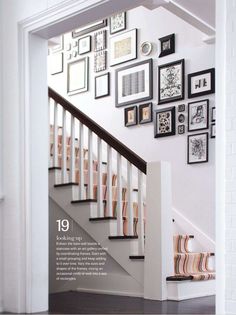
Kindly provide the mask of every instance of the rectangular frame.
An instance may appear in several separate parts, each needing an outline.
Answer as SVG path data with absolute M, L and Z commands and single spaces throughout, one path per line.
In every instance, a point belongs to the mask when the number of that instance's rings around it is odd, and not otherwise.
M 81 55 L 91 52 L 91 45 L 92 39 L 91 35 L 86 35 L 88 36 L 85 36 L 81 38 L 79 38 L 78 43 L 78 54 Z M 89 46 L 88 50 L 85 51 L 81 53 L 80 50 L 80 45 L 81 41 L 87 39 L 88 37 L 89 42 Z
M 216 107 L 212 107 L 211 114 L 211 122 L 215 122 L 216 120 Z
M 215 68 L 211 68 L 206 70 L 200 71 L 194 73 L 188 74 L 188 98 L 192 98 L 206 95 L 210 94 L 215 93 Z M 195 93 L 193 93 L 192 88 L 192 79 L 195 77 L 202 77 L 208 74 L 209 74 L 211 83 L 209 88 L 208 90 L 206 89 L 201 92 Z M 202 78 L 201 80 L 203 80 Z
M 94 72 L 97 73 L 103 71 L 105 71 L 107 68 L 107 51 L 99 51 L 94 54 Z M 100 62 L 102 59 L 103 64 L 98 65 L 99 58 L 101 59 Z
M 109 72 L 104 74 L 94 77 L 96 78 L 94 78 L 95 92 L 94 90 L 95 94 L 95 99 L 97 99 L 111 95 L 110 94 L 110 74 Z M 98 95 L 97 91 L 98 87 L 97 79 L 98 80 L 102 78 L 103 77 L 107 77 L 107 83 L 106 90 L 108 91 L 103 94 Z
M 61 73 L 63 73 L 64 69 L 64 63 L 63 52 L 58 52 L 60 53 L 55 53 L 48 56 L 49 60 L 50 60 L 49 65 L 50 71 L 50 75 L 55 75 Z
M 145 124 L 153 121 L 153 106 L 151 102 L 150 103 L 144 104 L 139 105 L 139 124 Z M 143 119 L 143 114 L 142 110 L 145 108 L 149 108 L 149 118 L 147 119 Z
M 88 87 L 89 83 L 88 81 L 89 75 L 88 70 L 89 72 L 89 58 L 87 57 L 85 57 L 68 63 L 67 68 L 67 93 L 68 95 L 72 95 L 88 91 Z M 72 79 L 70 75 L 71 71 L 71 67 L 76 65 L 77 63 L 81 63 L 79 62 L 84 62 L 83 82 L 83 84 L 84 84 L 82 88 L 79 87 L 77 88 L 70 89 L 70 82 Z M 79 71 L 77 72 L 81 74 L 81 71 Z
M 216 124 L 214 122 L 212 125 L 211 123 L 210 136 L 212 139 L 215 138 L 216 138 L 216 129 L 215 128 Z
M 155 110 L 154 113 L 154 138 L 158 138 L 162 137 L 171 136 L 176 134 L 176 116 L 175 118 L 176 110 L 174 105 L 173 107 L 165 108 L 159 110 Z M 162 113 L 166 113 L 164 112 L 171 112 L 171 127 L 172 127 L 170 132 L 166 133 L 158 133 L 158 118 L 157 116 Z
M 160 44 L 161 49 L 160 49 L 161 51 L 159 55 L 159 58 L 162 57 L 166 56 L 170 54 L 175 53 L 175 35 L 174 33 L 169 35 L 168 35 L 161 38 L 159 38 Z M 169 41 L 170 45 L 169 49 L 166 49 L 166 51 L 163 47 L 163 44 L 168 41 Z
M 188 140 L 187 145 L 187 163 L 190 164 L 197 164 L 206 163 L 208 162 L 209 148 L 208 149 L 209 143 L 209 136 L 208 132 L 204 132 L 206 133 L 192 134 L 194 135 L 188 135 L 187 142 Z M 190 162 L 189 155 L 190 146 L 189 143 L 190 138 L 198 136 L 201 136 L 204 135 L 206 136 L 206 159 L 202 161 L 200 161 Z
M 110 35 L 111 35 L 115 34 L 124 30 L 126 30 L 126 26 L 127 22 L 126 24 L 127 15 L 125 11 L 123 12 L 121 12 L 114 15 L 109 18 L 109 27 Z M 112 31 L 112 19 L 116 17 L 118 15 L 122 15 L 123 21 L 123 27 L 118 28 L 116 31 Z
M 205 100 L 201 100 L 193 102 L 188 103 L 188 132 L 191 132 L 201 130 L 208 129 L 209 127 L 209 99 L 203 99 Z M 200 103 L 199 104 L 203 103 L 204 102 L 205 102 L 206 108 L 206 112 L 207 116 L 206 119 L 206 123 L 205 127 L 198 128 L 192 129 L 190 127 L 190 107 L 194 104 Z M 201 106 L 200 104 L 199 106 Z
M 131 107 L 125 108 L 124 111 L 125 127 L 127 127 L 134 126 L 138 124 L 137 110 L 137 106 L 133 106 Z M 129 123 L 128 120 L 128 112 L 130 111 L 133 110 L 134 112 L 135 118 L 134 116 L 134 121 L 133 123 Z
M 107 19 L 102 19 L 104 20 L 100 20 L 94 23 L 88 24 L 87 26 L 76 29 L 72 31 L 72 36 L 73 38 L 77 38 L 78 37 L 92 32 L 99 29 L 107 26 Z

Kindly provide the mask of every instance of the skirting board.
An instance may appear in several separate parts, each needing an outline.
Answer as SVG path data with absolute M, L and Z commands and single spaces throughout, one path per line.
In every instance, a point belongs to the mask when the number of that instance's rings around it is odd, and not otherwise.
M 82 288 L 77 288 L 76 291 L 81 292 L 89 293 L 100 294 L 113 295 L 122 296 L 135 297 L 139 297 L 143 298 L 144 295 L 140 293 L 132 292 L 117 291 L 101 290 L 94 289 Z

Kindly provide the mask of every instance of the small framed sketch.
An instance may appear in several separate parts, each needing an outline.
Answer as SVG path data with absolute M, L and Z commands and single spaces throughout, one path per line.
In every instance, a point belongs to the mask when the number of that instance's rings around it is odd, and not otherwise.
M 110 73 L 108 73 L 95 77 L 95 99 L 96 99 L 111 95 L 110 94 Z
M 213 124 L 211 124 L 211 138 L 215 138 L 216 136 L 216 127 L 215 123 Z
M 210 69 L 193 73 L 188 75 L 188 98 L 198 97 L 201 96 L 213 93 L 215 93 L 215 70 L 216 69 L 212 68 Z
M 141 48 L 140 50 L 142 55 L 146 56 L 150 55 L 153 49 L 153 46 L 151 42 L 146 42 L 148 41 L 144 42 L 141 44 Z
M 51 75 L 55 75 L 63 72 L 63 53 L 59 53 L 55 54 L 49 55 L 49 61 L 50 73 Z
M 72 62 L 68 63 L 67 67 L 67 92 L 70 96 L 71 95 L 88 91 L 88 71 L 89 61 L 88 57 L 85 57 Z
M 98 72 L 106 70 L 106 64 L 107 66 L 106 59 L 106 51 L 101 51 L 103 52 L 99 52 L 95 53 L 94 58 L 94 72 Z
M 185 122 L 185 115 L 183 114 L 179 114 L 178 117 L 178 122 L 182 124 Z
M 94 51 L 96 52 L 106 49 L 106 30 L 102 30 L 97 32 L 94 34 Z
M 216 109 L 217 108 L 213 107 L 211 113 L 211 121 L 214 122 L 216 121 Z
M 110 17 L 110 33 L 111 35 L 117 33 L 126 29 L 126 12 L 120 12 L 122 13 L 118 13 Z
M 184 112 L 185 110 L 185 104 L 182 104 L 178 105 L 178 112 Z
M 161 48 L 161 53 L 160 51 L 159 57 L 163 57 L 173 53 L 175 53 L 175 34 L 170 34 L 170 35 L 163 37 L 159 39 Z
M 203 163 L 208 162 L 208 133 L 199 133 L 201 134 L 189 135 L 188 138 L 188 146 L 187 155 L 188 153 L 187 159 L 187 163 L 190 164 Z
M 185 125 L 178 125 L 178 134 L 184 134 L 185 132 Z
M 81 55 L 87 53 L 89 53 L 91 50 L 91 37 L 90 35 L 79 39 L 78 42 L 78 54 Z
M 198 130 L 208 129 L 209 113 L 209 101 L 210 100 L 206 99 L 204 100 L 193 102 L 188 104 L 188 131 L 190 132 Z
M 147 59 L 149 60 L 142 61 L 116 70 L 116 82 L 115 86 L 116 96 L 116 107 L 124 106 L 127 105 L 152 99 L 153 95 L 153 64 L 152 59 Z
M 137 29 L 135 29 L 119 34 L 110 38 L 110 66 L 114 66 L 125 62 L 133 60 L 137 58 Z
M 137 106 L 131 106 L 133 107 L 125 108 L 124 112 L 125 120 L 125 126 L 128 127 L 132 126 L 137 125 Z
M 72 33 L 72 37 L 74 38 L 85 35 L 86 34 L 90 33 L 94 31 L 107 26 L 107 19 L 103 19 L 105 20 L 100 20 L 93 23 L 89 24 L 84 27 L 79 28 L 74 30 Z
M 152 103 L 147 103 L 149 104 L 143 104 L 139 106 L 139 124 L 145 124 L 151 122 L 152 122 L 153 118 Z
M 156 110 L 154 113 L 154 137 L 156 138 L 168 136 L 175 135 L 176 131 L 175 118 L 175 107 L 169 107 L 171 108 L 167 108 L 160 110 Z
M 184 99 L 184 59 L 177 61 L 159 66 L 158 69 L 158 80 L 159 84 L 158 95 L 158 104 L 163 104 L 175 101 Z

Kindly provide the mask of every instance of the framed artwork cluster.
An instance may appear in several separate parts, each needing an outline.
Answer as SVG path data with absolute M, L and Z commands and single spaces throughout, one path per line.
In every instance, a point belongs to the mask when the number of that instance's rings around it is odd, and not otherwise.
M 153 108 L 152 103 L 145 103 L 147 104 L 142 104 L 138 106 L 140 107 L 136 106 L 137 105 L 131 107 L 125 108 L 124 113 L 124 121 L 125 121 L 124 125 L 127 127 L 133 126 L 138 124 L 145 124 L 149 123 L 153 121 Z

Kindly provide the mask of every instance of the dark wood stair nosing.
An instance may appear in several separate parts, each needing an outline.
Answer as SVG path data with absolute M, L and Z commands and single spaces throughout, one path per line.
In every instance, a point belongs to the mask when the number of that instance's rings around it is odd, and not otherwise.
M 74 204 L 80 203 L 93 202 L 97 202 L 97 200 L 95 199 L 83 199 L 81 200 L 72 200 L 71 203 Z
M 54 187 L 57 188 L 61 187 L 74 186 L 79 186 L 78 183 L 74 182 L 67 182 L 69 183 L 55 184 Z
M 145 258 L 145 256 L 143 255 L 131 255 L 130 254 L 129 259 L 134 260 L 144 260 Z
M 117 218 L 115 217 L 108 216 L 106 217 L 97 217 L 89 218 L 89 221 L 96 222 L 102 221 L 117 220 Z
M 125 240 L 138 239 L 138 236 L 134 235 L 129 235 L 125 236 L 126 235 L 122 236 L 109 236 L 108 238 L 111 240 Z
M 184 281 L 189 281 L 193 280 L 193 276 L 170 276 L 166 278 L 166 281 L 171 282 L 177 282 L 175 281 L 179 282 Z

